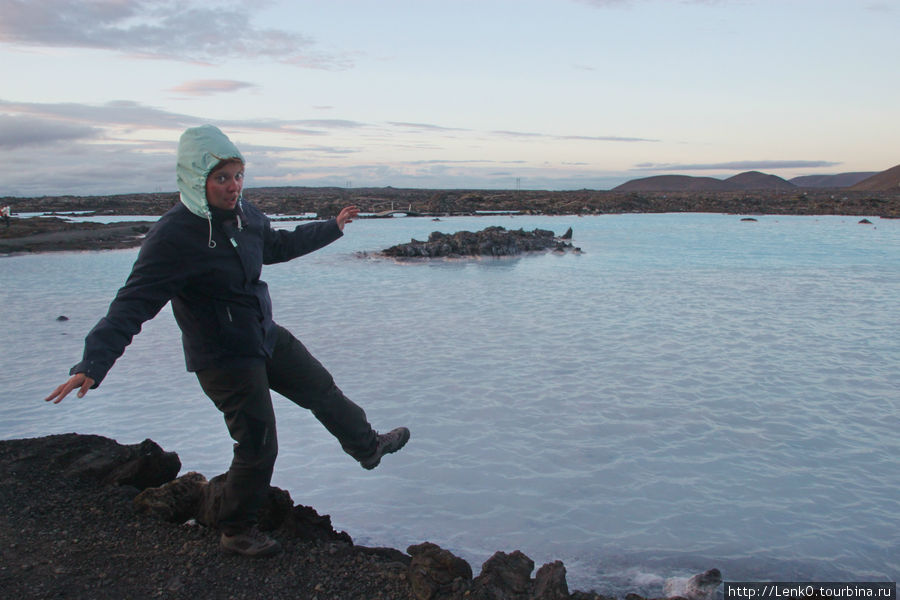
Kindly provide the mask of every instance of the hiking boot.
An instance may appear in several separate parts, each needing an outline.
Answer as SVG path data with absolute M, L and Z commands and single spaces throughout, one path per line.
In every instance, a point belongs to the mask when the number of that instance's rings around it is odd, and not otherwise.
M 399 450 L 406 444 L 410 437 L 410 431 L 405 427 L 399 427 L 385 434 L 381 434 L 377 435 L 375 451 L 368 457 L 358 460 L 363 468 L 370 470 L 378 466 L 383 455 L 395 452 Z
M 228 535 L 223 532 L 220 538 L 220 548 L 227 553 L 236 554 L 251 557 L 258 557 L 274 555 L 281 551 L 281 546 L 279 542 L 262 532 L 255 525 L 249 529 L 243 532 L 233 535 Z

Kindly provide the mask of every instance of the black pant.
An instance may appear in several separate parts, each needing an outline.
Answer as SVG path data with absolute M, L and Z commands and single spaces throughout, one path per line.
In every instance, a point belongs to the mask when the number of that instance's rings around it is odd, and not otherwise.
M 331 375 L 290 332 L 276 325 L 278 338 L 272 357 L 263 364 L 248 368 L 206 369 L 196 373 L 201 386 L 223 414 L 231 437 L 235 440 L 233 460 L 228 472 L 218 522 L 219 528 L 227 534 L 239 533 L 256 523 L 259 509 L 270 484 L 278 449 L 275 419 L 270 392 L 270 388 L 302 407 L 311 410 L 316 418 L 336 437 L 346 452 L 356 458 L 368 457 L 375 449 L 376 433 L 368 422 L 364 410 L 347 398 L 335 384 Z

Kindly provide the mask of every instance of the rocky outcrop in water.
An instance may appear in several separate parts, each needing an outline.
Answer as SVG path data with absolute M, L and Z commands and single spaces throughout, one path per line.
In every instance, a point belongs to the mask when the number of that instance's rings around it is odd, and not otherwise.
M 522 229 L 510 230 L 494 225 L 477 232 L 462 231 L 451 234 L 433 232 L 426 241 L 413 240 L 408 243 L 393 246 L 382 251 L 381 255 L 393 258 L 449 258 L 486 256 L 495 257 L 514 256 L 530 252 L 541 252 L 551 250 L 563 252 L 570 250 L 578 251 L 567 239 L 571 239 L 571 229 L 567 232 L 568 238 L 557 238 L 552 231 L 537 229 L 529 232 Z
M 687 578 L 672 578 L 666 581 L 664 588 L 665 595 L 670 598 L 684 598 L 688 600 L 715 600 L 718 588 L 723 581 L 721 572 L 717 569 L 713 568 L 703 573 L 697 574 Z
M 568 600 L 575 596 L 570 596 L 565 578 L 566 570 L 561 561 L 546 564 L 539 569 L 533 579 L 534 562 L 519 550 L 511 553 L 497 552 L 483 564 L 481 574 L 473 578 L 471 568 L 467 562 L 432 543 L 426 542 L 418 545 L 411 546 L 406 550 L 412 557 L 409 569 L 413 597 L 419 600 Z M 582 594 L 577 597 L 587 600 L 601 597 L 595 594 Z

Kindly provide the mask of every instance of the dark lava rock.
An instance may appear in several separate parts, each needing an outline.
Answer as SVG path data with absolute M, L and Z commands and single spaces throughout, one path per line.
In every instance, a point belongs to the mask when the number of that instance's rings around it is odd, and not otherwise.
M 466 561 L 430 542 L 408 547 L 407 551 L 412 557 L 409 567 L 409 578 L 415 600 L 569 600 L 570 596 L 565 578 L 566 570 L 561 561 L 546 564 L 539 569 L 534 579 L 530 577 L 535 563 L 527 556 L 518 550 L 511 553 L 497 552 L 483 564 L 481 574 L 473 579 L 471 567 Z M 578 599 L 593 600 L 600 597 L 593 594 L 580 594 Z
M 126 484 L 116 485 L 115 474 L 136 446 L 121 446 L 107 438 L 69 434 L 24 440 L 0 440 L 0 587 L 4 597 L 19 600 L 66 598 L 109 600 L 125 598 L 165 598 L 175 600 L 215 598 L 294 600 L 298 598 L 398 599 L 411 597 L 407 571 L 408 557 L 397 550 L 360 548 L 347 543 L 310 541 L 291 536 L 286 526 L 275 532 L 285 552 L 262 561 L 224 555 L 218 549 L 219 533 L 214 529 L 200 525 L 193 519 L 181 525 L 159 518 L 174 511 L 136 513 L 133 499 L 139 490 Z M 171 487 L 162 496 L 193 496 L 192 487 L 203 484 L 202 476 L 186 475 L 180 479 L 185 488 Z M 110 471 L 99 470 L 98 454 L 109 454 L 114 459 L 105 461 Z M 327 516 L 308 520 L 327 523 Z M 163 452 L 162 463 L 168 462 Z
M 149 514 L 169 522 L 182 523 L 194 517 L 198 512 L 203 494 L 208 484 L 206 478 L 201 474 L 194 472 L 190 472 L 185 475 L 166 483 L 159 487 L 145 489 L 134 498 L 135 509 L 141 513 Z
M 570 596 L 566 579 L 566 570 L 564 564 L 560 561 L 555 561 L 552 563 L 548 563 L 542 566 L 535 575 L 533 597 L 542 600 L 568 600 Z
M 513 600 L 529 600 L 532 584 L 530 576 L 534 566 L 534 562 L 522 552 L 517 550 L 509 554 L 502 552 L 497 552 L 482 565 L 482 573 L 473 581 L 477 591 L 472 595 L 478 599 L 491 600 L 503 598 Z
M 472 569 L 466 561 L 430 542 L 425 542 L 420 544 L 409 546 L 406 551 L 412 558 L 409 567 L 409 579 L 414 597 L 419 600 L 448 600 L 461 597 L 470 589 L 472 580 Z
M 382 251 L 382 255 L 395 258 L 426 258 L 490 256 L 494 257 L 513 256 L 528 252 L 572 249 L 571 244 L 556 238 L 552 231 L 537 229 L 527 232 L 522 229 L 516 230 L 507 230 L 503 227 L 495 226 L 476 232 L 462 231 L 452 234 L 433 232 L 425 242 L 414 239 L 408 243 L 393 246 Z
M 667 581 L 664 587 L 664 592 L 667 597 L 679 597 L 688 600 L 715 600 L 717 594 L 717 590 L 723 580 L 722 575 L 719 569 L 713 568 L 702 573 L 696 574 L 686 580 L 682 580 L 678 578 L 673 578 Z
M 91 480 L 98 483 L 133 487 L 140 490 L 161 485 L 173 479 L 182 466 L 176 453 L 163 451 L 156 443 L 148 439 L 133 445 L 122 445 L 108 438 L 94 435 L 63 434 L 36 439 L 25 454 L 16 459 L 21 467 L 40 468 L 50 465 L 67 476 Z
M 260 529 L 273 530 L 285 550 L 277 556 L 258 560 L 223 555 L 218 548 L 219 532 L 203 523 L 213 521 L 225 475 L 208 480 L 194 471 L 174 480 L 181 465 L 176 454 L 164 451 L 151 440 L 128 446 L 100 436 L 68 434 L 23 440 L 0 440 L 0 588 L 6 597 L 22 600 L 53 598 L 170 598 L 174 600 L 196 600 L 200 598 L 342 599 L 401 600 L 614 600 L 589 591 L 568 593 L 565 566 L 558 561 L 543 565 L 532 580 L 533 561 L 521 552 L 497 552 L 483 564 L 481 575 L 474 578 L 468 562 L 429 542 L 408 547 L 408 555 L 396 549 L 356 547 L 347 533 L 333 530 L 330 518 L 304 506 L 294 506 L 289 493 L 271 486 L 260 515 Z M 690 600 L 709 600 L 722 578 L 716 569 L 692 578 L 678 590 Z M 630 593 L 626 600 L 645 600 Z

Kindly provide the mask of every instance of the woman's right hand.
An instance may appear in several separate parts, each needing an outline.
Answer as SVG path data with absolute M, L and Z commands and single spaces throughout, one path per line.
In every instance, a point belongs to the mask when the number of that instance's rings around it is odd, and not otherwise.
M 358 216 L 359 212 L 359 208 L 355 206 L 347 206 L 341 210 L 336 219 L 339 229 L 343 231 L 345 224 L 350 222 Z
M 58 386 L 44 401 L 53 401 L 53 403 L 58 403 L 70 393 L 74 388 L 80 388 L 76 396 L 82 398 L 96 381 L 82 373 L 77 373 L 72 376 L 64 383 Z

